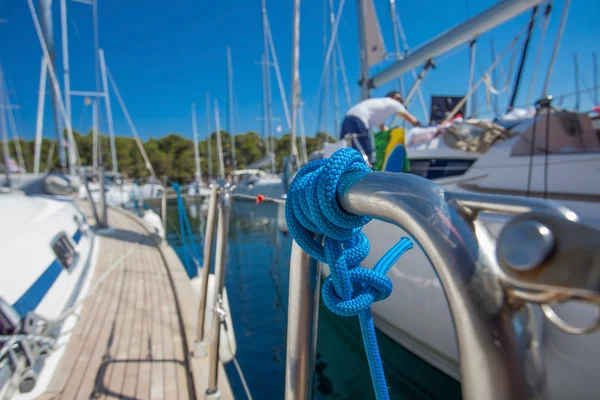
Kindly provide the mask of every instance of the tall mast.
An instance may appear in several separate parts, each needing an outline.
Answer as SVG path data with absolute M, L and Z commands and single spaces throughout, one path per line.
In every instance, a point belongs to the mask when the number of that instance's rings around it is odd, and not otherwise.
M 357 0 L 359 41 L 360 69 L 361 101 L 369 98 L 370 94 L 369 71 L 368 59 L 367 54 L 368 50 L 367 35 L 366 27 L 364 23 L 364 18 L 366 10 L 365 0 Z
M 401 48 L 399 34 L 397 26 L 397 20 L 398 16 L 396 10 L 395 0 L 389 0 L 391 17 L 393 32 L 394 44 L 395 48 L 396 60 L 401 60 L 402 57 L 401 52 Z M 398 75 L 399 90 L 402 96 L 404 96 L 404 83 L 402 75 Z
M 495 96 L 492 96 L 493 107 L 495 116 L 499 116 L 498 105 L 498 96 L 494 95 Z M 491 49 L 492 63 L 496 60 L 496 57 L 495 44 L 493 39 L 491 39 L 490 44 Z M 492 71 L 492 82 L 493 86 L 497 88 L 497 72 L 495 67 Z
M 2 141 L 4 164 L 4 168 L 6 177 L 6 181 L 5 186 L 10 187 L 11 185 L 9 163 L 9 151 L 8 136 L 6 118 L 6 106 L 4 102 L 4 93 L 5 89 L 3 83 L 4 80 L 2 67 L 0 64 L 0 128 L 2 132 Z
M 60 4 L 61 14 L 61 23 L 63 72 L 64 94 L 66 117 L 69 122 L 65 124 L 68 131 L 67 138 L 67 143 L 69 171 L 70 175 L 75 175 L 75 145 L 72 141 L 73 134 L 72 131 L 72 115 L 70 89 L 69 53 L 68 52 L 68 36 L 67 13 L 67 0 L 61 0 Z
M 598 106 L 598 57 L 596 52 L 594 52 L 593 55 L 593 70 L 594 78 L 593 76 L 594 94 L 593 98 L 594 100 L 594 106 Z
M 106 110 L 110 144 L 112 164 L 112 171 L 115 176 L 118 174 L 118 163 L 116 149 L 115 137 L 113 120 L 108 83 L 106 65 L 103 49 L 99 49 L 99 56 L 102 84 Z
M 508 107 L 508 111 L 512 110 L 514 107 L 524 67 L 527 55 L 531 37 L 532 32 L 534 27 L 535 19 L 538 9 L 537 5 L 533 8 L 527 34 L 525 41 L 517 74 L 515 81 L 513 90 L 510 101 Z
M 48 68 L 52 67 L 55 71 L 55 54 L 53 34 L 52 14 L 51 5 L 53 0 L 40 0 L 40 21 L 44 40 L 47 48 L 51 66 L 48 64 Z M 61 167 L 64 171 L 66 167 L 65 153 L 63 143 L 63 135 L 60 126 L 57 106 L 59 101 L 58 94 L 53 84 L 51 87 L 51 98 L 54 120 L 55 130 L 59 152 L 59 158 Z M 70 125 L 67 121 L 66 125 Z
M 297 163 L 298 159 L 298 151 L 296 141 L 296 133 L 297 119 L 300 96 L 299 90 L 300 88 L 299 65 L 300 47 L 299 49 L 300 33 L 300 0 L 294 0 L 293 23 L 293 39 L 292 62 L 292 111 L 290 135 L 290 153 L 293 163 Z
M 199 188 L 201 184 L 201 170 L 199 153 L 198 144 L 198 134 L 197 129 L 196 112 L 196 108 L 195 103 L 192 103 L 191 108 L 192 117 L 193 137 L 195 168 L 196 168 L 195 173 L 196 181 Z
M 266 0 L 262 0 L 263 34 L 263 40 L 265 59 L 265 86 L 266 100 L 267 136 L 267 140 L 269 141 L 273 135 L 272 116 L 272 100 L 270 76 L 270 58 L 269 54 L 268 31 L 267 11 L 266 6 Z M 274 164 L 272 164 L 272 172 L 274 172 Z M 274 149 L 270 150 L 274 153 Z
M 332 68 L 331 72 L 332 84 L 333 109 L 334 131 L 334 135 L 337 135 L 339 131 L 339 110 L 337 80 L 337 58 L 336 51 L 332 51 Z M 333 26 L 335 21 L 334 4 L 333 0 L 329 0 L 330 22 L 331 30 L 333 35 Z M 337 40 L 337 37 L 334 39 Z
M 218 101 L 219 100 L 215 99 L 215 118 L 217 138 L 217 147 L 218 155 L 219 169 L 220 179 L 225 179 L 224 164 L 223 158 L 223 154 L 221 138 L 221 132 Z
M 209 93 L 206 93 L 206 133 L 207 139 L 208 173 L 208 181 L 210 181 L 213 175 L 212 166 L 212 146 L 211 123 L 211 114 L 210 97 Z
M 99 147 L 98 124 L 98 99 L 94 98 L 92 101 L 92 124 L 93 146 L 93 171 L 94 175 L 98 174 L 98 170 L 99 162 L 98 158 L 100 155 Z
M 573 56 L 574 58 L 574 68 L 575 82 L 576 102 L 574 108 L 577 111 L 581 110 L 580 109 L 580 80 L 579 71 L 578 56 L 576 52 Z
M 470 67 L 469 84 L 469 88 L 468 92 L 471 92 L 475 81 L 476 52 L 477 42 L 475 38 L 470 44 Z M 477 104 L 476 91 L 473 91 L 470 102 L 471 107 L 470 114 L 470 118 L 476 118 L 477 114 Z
M 233 131 L 234 131 L 234 120 L 233 103 L 234 105 L 233 96 L 233 75 L 231 55 L 231 51 L 230 47 L 227 47 L 228 76 L 228 125 L 229 123 L 228 130 L 231 137 L 231 147 L 232 167 L 235 171 L 237 165 L 236 156 L 235 139 Z
M 39 174 L 40 170 L 40 164 L 42 142 L 43 120 L 47 74 L 47 67 L 45 58 L 42 54 L 41 62 L 38 92 L 38 99 L 36 123 L 36 130 L 34 150 L 34 174 Z
M 560 24 L 555 43 L 549 64 L 547 73 L 544 85 L 542 92 L 542 97 L 545 97 L 547 94 L 548 88 L 552 73 L 554 62 L 555 62 L 563 32 L 566 24 L 570 4 L 570 0 L 565 0 L 563 11 Z
M 99 60 L 100 51 L 99 44 L 98 21 L 98 0 L 92 0 L 93 29 L 94 41 L 94 73 L 96 85 L 96 91 L 99 92 L 101 91 L 100 87 Z M 94 130 L 96 137 L 96 144 L 98 147 L 94 149 L 98 158 L 102 158 L 102 153 L 99 132 L 99 109 L 100 105 L 97 98 L 92 105 L 96 106 L 91 111 L 96 115 L 93 115 L 93 119 L 95 118 L 95 124 Z M 98 165 L 103 166 L 102 160 L 97 160 L 96 169 Z

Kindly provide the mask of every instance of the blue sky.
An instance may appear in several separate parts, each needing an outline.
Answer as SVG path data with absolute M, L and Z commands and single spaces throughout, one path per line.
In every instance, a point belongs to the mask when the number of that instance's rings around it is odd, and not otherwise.
M 261 77 L 262 31 L 260 1 L 233 0 L 220 2 L 191 0 L 166 1 L 150 0 L 99 0 L 99 29 L 100 45 L 105 51 L 107 63 L 115 78 L 139 132 L 143 138 L 160 137 L 172 132 L 191 137 L 190 103 L 197 102 L 199 132 L 205 136 L 205 92 L 218 99 L 221 110 L 221 126 L 227 130 L 227 80 L 226 47 L 231 46 L 234 72 L 235 113 L 234 132 L 261 131 L 262 100 Z M 2 0 L 0 10 L 0 58 L 8 83 L 11 101 L 21 107 L 15 113 L 19 134 L 26 138 L 34 137 L 41 50 L 26 0 Z M 596 0 L 574 0 L 571 5 L 566 28 L 551 82 L 551 93 L 556 95 L 574 92 L 573 54 L 578 53 L 583 87 L 593 87 L 592 52 L 599 51 L 600 24 L 596 21 L 600 11 L 600 2 Z M 492 5 L 499 0 L 461 0 L 451 3 L 439 0 L 399 1 L 398 9 L 410 47 L 415 47 Z M 300 65 L 307 135 L 313 135 L 316 127 L 318 101 L 317 94 L 323 63 L 323 0 L 304 0 L 302 4 Z M 68 1 L 71 81 L 72 90 L 94 90 L 93 66 L 92 6 Z M 428 105 L 430 94 L 464 94 L 468 88 L 469 54 L 465 48 L 448 57 L 442 56 L 437 69 L 427 77 L 422 87 Z M 289 98 L 291 78 L 292 1 L 267 0 L 270 22 L 285 87 Z M 358 100 L 358 61 L 355 1 L 346 1 L 339 32 L 353 102 Z M 478 75 L 491 64 L 490 40 L 494 39 L 497 51 L 501 51 L 529 20 L 528 12 L 481 36 L 478 48 Z M 556 0 L 554 4 L 534 93 L 540 93 L 553 44 L 556 37 L 564 0 Z M 394 50 L 388 0 L 374 0 L 388 53 Z M 526 102 L 541 30 L 539 25 L 535 29 L 518 104 Z M 91 107 L 84 107 L 82 98 L 73 98 L 72 118 L 75 130 L 88 131 L 91 126 Z M 287 129 L 274 72 L 272 76 L 274 112 L 285 133 Z M 118 135 L 131 135 L 126 122 L 112 94 L 115 129 Z M 59 1 L 53 0 L 54 35 L 57 46 L 58 68 L 61 72 Z M 44 136 L 53 137 L 50 102 L 47 96 Z M 339 80 L 340 120 L 348 106 Z M 581 94 L 582 109 L 592 108 L 592 92 Z M 488 112 L 484 91 L 478 91 L 480 113 Z M 423 121 L 423 113 L 416 98 L 409 109 Z M 396 87 L 396 81 L 372 92 L 381 94 Z M 563 106 L 573 106 L 575 97 L 564 98 Z M 326 130 L 333 132 L 332 107 Z M 498 97 L 503 109 L 507 104 L 508 94 Z M 101 130 L 106 133 L 106 119 L 101 115 Z M 508 70 L 510 56 L 501 64 Z M 405 80 L 408 86 L 413 79 L 407 74 Z

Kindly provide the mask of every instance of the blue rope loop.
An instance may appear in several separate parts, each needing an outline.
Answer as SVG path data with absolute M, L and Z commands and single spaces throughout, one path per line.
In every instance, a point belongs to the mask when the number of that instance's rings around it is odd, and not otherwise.
M 181 192 L 179 184 L 173 184 L 173 188 L 177 194 L 178 214 L 178 218 L 180 230 L 180 234 L 183 246 L 184 261 L 185 267 L 189 277 L 192 278 L 198 275 L 198 269 L 197 265 L 201 264 L 201 260 L 198 249 L 194 241 L 194 237 L 192 232 L 191 227 Z M 190 256 L 192 257 L 190 261 Z
M 352 148 L 344 148 L 337 151 L 328 159 L 316 160 L 304 166 L 294 178 L 288 191 L 285 208 L 286 222 L 293 239 L 312 257 L 330 266 L 330 275 L 323 284 L 322 293 L 324 303 L 333 312 L 342 316 L 359 316 L 363 340 L 377 399 L 389 399 L 389 394 L 375 335 L 375 328 L 370 309 L 373 303 L 387 298 L 392 293 L 392 281 L 385 275 L 401 256 L 413 246 L 409 238 L 403 238 L 382 257 L 372 269 L 362 268 L 360 264 L 370 252 L 370 244 L 365 234 L 361 232 L 362 227 L 372 219 L 351 214 L 341 208 L 337 198 L 350 188 L 353 183 L 363 175 L 358 174 L 354 180 L 342 179 L 344 174 L 358 172 L 367 173 L 372 172 L 359 152 Z

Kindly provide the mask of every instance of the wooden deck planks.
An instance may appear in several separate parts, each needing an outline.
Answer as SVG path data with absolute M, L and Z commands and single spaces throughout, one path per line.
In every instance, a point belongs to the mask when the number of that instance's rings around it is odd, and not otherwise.
M 149 241 L 145 229 L 130 216 L 113 210 L 109 210 L 109 223 L 116 231 L 99 233 L 100 253 L 92 282 L 106 272 L 118 259 L 127 254 L 121 265 L 112 271 L 85 301 L 81 318 L 74 331 L 58 368 L 43 398 L 48 399 L 108 398 L 165 399 L 185 399 L 199 397 L 198 391 L 190 393 L 190 388 L 202 386 L 205 382 L 190 383 L 193 374 L 188 371 L 187 348 L 193 342 L 197 302 L 189 301 L 189 292 L 184 295 L 184 304 L 175 304 L 181 300 L 181 294 L 172 292 L 181 288 L 182 283 L 172 284 L 171 279 L 175 270 L 177 274 L 176 279 L 181 280 L 185 273 L 179 260 L 174 260 L 171 255 L 167 263 L 161 252 L 172 249 L 164 245 L 159 248 Z M 207 363 L 193 360 L 195 379 L 206 376 Z M 232 398 L 227 379 L 220 365 L 220 385 L 225 393 L 224 398 Z M 135 243 L 132 237 L 140 238 L 143 243 Z M 81 209 L 90 214 L 84 205 L 80 204 Z

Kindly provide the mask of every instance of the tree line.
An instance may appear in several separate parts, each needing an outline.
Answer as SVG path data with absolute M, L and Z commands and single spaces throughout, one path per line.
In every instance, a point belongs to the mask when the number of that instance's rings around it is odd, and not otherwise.
M 180 135 L 172 133 L 164 137 L 157 139 L 151 138 L 142 142 L 145 150 L 158 178 L 166 176 L 172 181 L 187 182 L 194 178 L 195 170 L 193 141 Z M 150 176 L 136 142 L 133 138 L 118 136 L 115 139 L 118 169 L 120 173 L 129 178 L 146 178 Z M 266 156 L 265 142 L 257 132 L 249 132 L 234 135 L 237 168 L 242 169 Z M 42 142 L 40 162 L 40 172 L 60 169 L 59 153 L 55 146 L 56 141 L 45 138 Z M 73 132 L 77 144 L 82 165 L 93 165 L 93 136 L 91 131 L 86 134 Z M 290 135 L 286 134 L 278 138 L 273 138 L 277 172 L 281 171 L 284 157 L 289 154 L 290 142 Z M 19 139 L 26 171 L 33 172 L 34 158 L 34 140 Z M 232 170 L 232 153 L 231 134 L 221 130 L 221 138 L 226 173 Z M 336 141 L 326 133 L 320 132 L 315 137 L 306 137 L 307 154 L 319 149 L 324 141 L 331 142 Z M 112 170 L 112 161 L 109 138 L 105 135 L 99 135 L 101 150 L 106 171 Z M 198 145 L 203 177 L 207 179 L 208 169 L 208 139 L 203 139 Z M 212 172 L 215 177 L 218 173 L 218 165 L 216 132 L 212 132 L 211 136 Z M 15 143 L 12 139 L 9 143 L 10 156 L 18 163 Z M 298 147 L 300 150 L 300 139 L 298 138 Z

